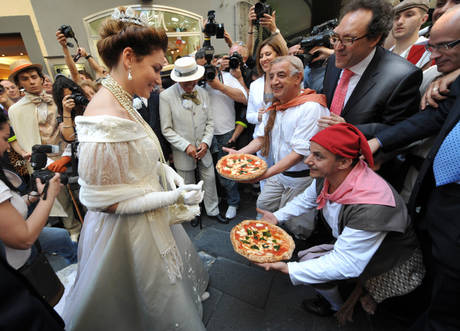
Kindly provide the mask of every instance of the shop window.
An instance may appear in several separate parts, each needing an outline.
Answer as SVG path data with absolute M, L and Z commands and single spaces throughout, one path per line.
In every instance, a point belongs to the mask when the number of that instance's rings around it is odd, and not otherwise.
M 168 37 L 168 47 L 166 57 L 169 63 L 173 63 L 176 59 L 190 54 L 197 50 L 201 47 L 202 41 L 201 25 L 202 17 L 194 13 L 180 9 L 171 7 L 156 5 L 147 6 L 142 5 L 131 6 L 138 15 L 142 12 L 146 12 L 152 25 L 157 28 L 164 28 Z M 97 47 L 97 42 L 99 39 L 99 31 L 103 22 L 112 15 L 114 8 L 111 8 L 84 18 L 84 24 L 87 32 L 91 54 L 98 56 Z M 102 63 L 100 59 L 97 60 Z

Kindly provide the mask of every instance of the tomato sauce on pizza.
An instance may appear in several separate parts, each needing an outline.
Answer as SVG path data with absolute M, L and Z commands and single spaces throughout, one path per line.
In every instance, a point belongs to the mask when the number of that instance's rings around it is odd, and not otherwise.
M 221 158 L 218 162 L 216 166 L 217 170 L 219 174 L 226 178 L 234 180 L 248 180 L 255 179 L 263 175 L 267 169 L 267 165 L 264 160 L 254 155 L 250 154 L 230 154 Z
M 265 263 L 266 262 L 273 262 L 290 259 L 294 248 L 294 243 L 291 237 L 282 229 L 276 226 L 261 220 L 248 220 L 242 222 L 234 227 L 231 232 L 231 241 L 236 252 L 255 262 Z

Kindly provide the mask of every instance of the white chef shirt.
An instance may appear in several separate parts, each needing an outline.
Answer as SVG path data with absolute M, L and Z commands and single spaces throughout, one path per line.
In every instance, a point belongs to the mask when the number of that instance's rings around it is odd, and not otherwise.
M 277 111 L 275 122 L 271 132 L 270 151 L 270 156 L 274 163 L 278 162 L 293 151 L 305 157 L 309 155 L 310 140 L 320 129 L 317 123 L 320 117 L 329 115 L 329 110 L 318 103 L 314 102 L 307 102 L 298 106 L 289 108 L 283 111 Z M 269 116 L 264 116 L 263 120 L 254 135 L 256 137 L 263 137 L 265 126 L 267 123 Z M 285 171 L 301 171 L 309 168 L 302 162 L 300 162 Z
M 326 221 L 331 228 L 333 236 L 337 239 L 331 252 L 318 258 L 300 262 L 288 262 L 288 268 L 291 281 L 294 285 L 323 283 L 335 280 L 345 279 L 359 277 L 375 253 L 386 236 L 387 232 L 372 232 L 345 227 L 339 236 L 338 227 L 339 215 L 342 205 L 338 203 L 327 201 L 323 209 L 323 215 Z M 281 223 L 295 216 L 299 216 L 311 209 L 317 207 L 316 180 L 314 180 L 310 186 L 302 193 L 286 204 L 286 206 L 274 213 L 280 223 Z

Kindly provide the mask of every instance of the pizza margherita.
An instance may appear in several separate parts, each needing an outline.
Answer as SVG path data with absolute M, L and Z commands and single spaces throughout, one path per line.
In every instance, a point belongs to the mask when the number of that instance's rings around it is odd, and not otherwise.
M 225 178 L 237 181 L 242 181 L 255 179 L 263 175 L 267 169 L 267 165 L 264 160 L 254 155 L 250 154 L 230 154 L 221 158 L 217 163 L 216 168 L 219 174 Z
M 293 240 L 284 230 L 277 226 L 261 220 L 246 220 L 233 227 L 230 234 L 231 241 L 235 251 L 249 260 L 258 263 L 266 263 L 287 260 L 291 258 L 295 245 Z

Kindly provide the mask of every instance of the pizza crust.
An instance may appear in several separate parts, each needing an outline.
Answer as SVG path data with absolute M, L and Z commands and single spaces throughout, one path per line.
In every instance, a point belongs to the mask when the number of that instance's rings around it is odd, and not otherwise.
M 235 252 L 243 256 L 249 260 L 253 262 L 260 263 L 269 263 L 281 261 L 290 259 L 295 248 L 295 244 L 291 236 L 288 234 L 281 228 L 277 226 L 261 220 L 245 220 L 233 227 L 230 233 L 230 238 Z M 236 237 L 236 232 L 241 230 L 245 223 L 254 223 L 254 222 L 263 224 L 268 225 L 271 231 L 275 231 L 282 236 L 282 241 L 280 244 L 288 249 L 280 255 L 262 255 L 254 254 L 254 252 L 241 246 L 240 241 Z
M 216 168 L 219 174 L 223 177 L 231 180 L 238 181 L 245 181 L 257 179 L 257 178 L 262 176 L 267 170 L 268 167 L 266 161 L 254 155 L 250 154 L 228 154 L 220 159 L 216 164 Z M 235 156 L 249 158 L 254 160 L 260 162 L 259 169 L 254 172 L 246 174 L 236 174 L 234 175 L 223 172 L 223 166 L 227 159 L 231 158 Z

